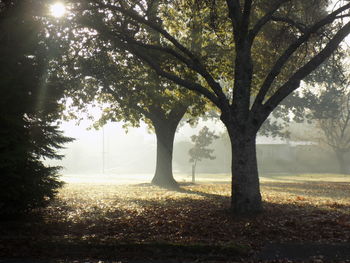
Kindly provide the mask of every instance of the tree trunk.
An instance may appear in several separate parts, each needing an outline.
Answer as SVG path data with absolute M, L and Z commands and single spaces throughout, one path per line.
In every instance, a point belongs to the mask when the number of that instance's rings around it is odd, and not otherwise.
M 240 132 L 235 129 L 228 127 L 231 144 L 232 156 L 232 185 L 231 208 L 234 213 L 241 215 L 258 213 L 262 211 L 262 201 L 260 191 L 259 179 L 256 154 L 256 133 L 252 132 Z
M 158 122 L 154 124 L 157 141 L 157 150 L 156 167 L 155 174 L 152 180 L 152 184 L 167 188 L 174 189 L 178 188 L 178 185 L 173 176 L 172 169 L 173 147 L 174 139 L 177 125 L 170 125 L 166 122 Z
M 192 165 L 192 183 L 195 183 L 195 175 L 196 165 L 197 161 L 195 161 Z
M 338 161 L 339 165 L 339 172 L 342 174 L 349 174 L 350 172 L 347 166 L 347 163 L 344 158 L 345 153 L 343 151 L 339 150 L 335 150 L 336 157 Z

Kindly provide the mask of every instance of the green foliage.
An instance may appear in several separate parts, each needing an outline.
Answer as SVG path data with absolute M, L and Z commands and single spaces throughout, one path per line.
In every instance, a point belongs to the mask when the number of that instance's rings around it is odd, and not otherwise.
M 63 144 L 72 140 L 64 136 L 53 123 L 58 116 L 59 105 L 56 103 L 62 94 L 63 88 L 49 81 L 49 65 L 50 61 L 49 44 L 46 40 L 42 26 L 38 16 L 42 6 L 39 1 L 29 1 L 14 1 L 0 2 L 0 73 L 2 77 L 0 81 L 0 176 L 1 183 L 0 200 L 0 215 L 5 216 L 27 212 L 32 209 L 46 205 L 48 201 L 52 199 L 61 185 L 57 173 L 60 167 L 46 167 L 43 163 L 43 158 L 62 158 L 55 150 L 62 148 Z
M 215 151 L 212 149 L 208 149 L 207 146 L 209 146 L 213 141 L 214 140 L 220 138 L 213 132 L 209 131 L 209 127 L 205 126 L 200 130 L 198 135 L 193 135 L 192 134 L 191 139 L 194 145 L 193 146 L 189 151 L 190 158 L 190 162 L 195 163 L 202 160 L 203 159 L 208 159 L 212 160 L 216 158 L 211 154 Z
M 91 9 L 89 13 L 77 14 L 74 21 L 79 29 L 73 29 L 71 24 L 61 25 L 60 33 L 63 37 L 59 40 L 64 48 L 64 54 L 55 71 L 57 80 L 67 87 L 66 96 L 71 103 L 67 110 L 69 118 L 78 119 L 83 112 L 95 120 L 94 127 L 98 128 L 109 121 L 124 121 L 126 126 L 139 126 L 141 121 L 147 122 L 151 131 L 154 127 L 154 120 L 169 119 L 174 115 L 183 114 L 184 109 L 189 115 L 198 116 L 205 110 L 206 103 L 203 99 L 196 96 L 192 92 L 182 88 L 163 78 L 158 77 L 149 66 L 145 65 L 141 60 L 113 43 L 113 39 L 108 38 L 118 29 L 120 18 L 114 15 L 106 20 L 103 13 L 99 13 L 97 9 Z M 102 111 L 102 116 L 96 120 L 88 113 L 87 109 L 90 104 L 100 107 Z M 148 41 L 159 41 L 158 37 L 145 28 L 142 32 L 142 37 Z M 53 35 L 57 34 L 57 26 L 49 28 Z M 174 67 L 163 57 L 157 58 L 167 63 L 167 67 Z

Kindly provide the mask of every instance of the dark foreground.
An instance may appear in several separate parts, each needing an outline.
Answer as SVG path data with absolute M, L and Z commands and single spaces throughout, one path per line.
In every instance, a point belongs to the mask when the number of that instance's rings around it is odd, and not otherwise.
M 265 212 L 257 216 L 248 218 L 237 218 L 228 211 L 230 184 L 215 184 L 183 185 L 181 192 L 167 191 L 147 184 L 126 186 L 116 185 L 68 184 L 61 192 L 59 198 L 52 206 L 29 217 L 0 221 L 0 263 L 63 262 L 123 262 L 136 263 L 159 262 L 327 262 L 350 262 L 350 186 L 348 181 L 293 181 L 270 178 L 262 183 Z

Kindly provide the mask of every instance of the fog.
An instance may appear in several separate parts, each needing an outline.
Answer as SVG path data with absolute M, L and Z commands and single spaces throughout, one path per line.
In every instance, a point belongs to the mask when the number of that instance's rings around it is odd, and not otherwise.
M 75 182 L 110 182 L 119 183 L 142 182 L 149 182 L 152 178 L 155 169 L 156 159 L 156 137 L 154 133 L 148 129 L 146 123 L 141 123 L 140 127 L 136 128 L 130 127 L 126 129 L 123 128 L 123 123 L 108 123 L 102 128 L 98 130 L 91 128 L 91 121 L 82 120 L 78 125 L 76 121 L 63 122 L 60 126 L 66 136 L 75 138 L 75 141 L 65 145 L 65 149 L 58 151 L 65 157 L 61 160 L 46 160 L 46 164 L 62 166 L 61 174 L 64 181 Z M 177 180 L 184 181 L 190 180 L 191 166 L 189 159 L 188 151 L 190 143 L 190 136 L 197 133 L 204 125 L 208 126 L 218 134 L 224 133 L 224 128 L 221 123 L 213 121 L 207 121 L 205 122 L 200 122 L 196 127 L 192 127 L 188 124 L 182 125 L 178 130 L 175 136 L 174 147 L 174 158 L 173 163 L 174 175 Z M 182 146 L 185 142 L 185 153 Z M 229 171 L 229 166 L 223 170 Z M 203 173 L 203 168 L 199 170 Z
M 129 128 L 125 130 L 122 123 L 109 123 L 99 130 L 88 129 L 91 125 L 91 121 L 82 121 L 79 125 L 74 121 L 61 123 L 61 128 L 67 136 L 75 138 L 74 142 L 66 144 L 66 148 L 59 152 L 65 156 L 62 160 L 47 160 L 46 164 L 62 166 L 61 174 L 64 181 L 71 182 L 134 183 L 150 182 L 154 174 L 156 161 L 156 135 L 148 130 L 146 124 L 142 123 L 139 128 Z M 257 152 L 259 171 L 261 175 L 288 173 L 292 174 L 299 173 L 335 173 L 339 172 L 338 163 L 332 151 L 311 141 L 295 141 L 259 136 L 257 140 Z M 203 160 L 198 164 L 196 169 L 199 180 L 230 180 L 231 153 L 228 138 L 223 125 L 217 121 L 200 121 L 196 128 L 186 124 L 181 126 L 178 130 L 175 137 L 173 159 L 173 168 L 174 176 L 177 181 L 191 181 L 191 166 L 188 151 L 192 146 L 191 135 L 196 134 L 204 126 L 208 126 L 210 130 L 221 136 L 208 147 L 214 150 L 215 160 Z M 304 125 L 294 126 L 293 134 L 306 132 Z

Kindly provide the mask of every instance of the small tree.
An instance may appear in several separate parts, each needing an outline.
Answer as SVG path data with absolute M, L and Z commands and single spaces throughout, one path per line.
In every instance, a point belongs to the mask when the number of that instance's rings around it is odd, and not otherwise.
M 189 161 L 194 164 L 192 164 L 192 183 L 195 183 L 195 171 L 197 163 L 198 162 L 202 161 L 202 159 L 208 159 L 212 160 L 216 158 L 216 157 L 211 154 L 215 151 L 212 149 L 205 148 L 208 146 L 212 143 L 214 139 L 218 139 L 219 137 L 213 132 L 209 131 L 209 127 L 205 126 L 200 130 L 198 135 L 193 135 L 191 136 L 191 140 L 194 144 L 192 148 L 189 150 L 190 159 Z

